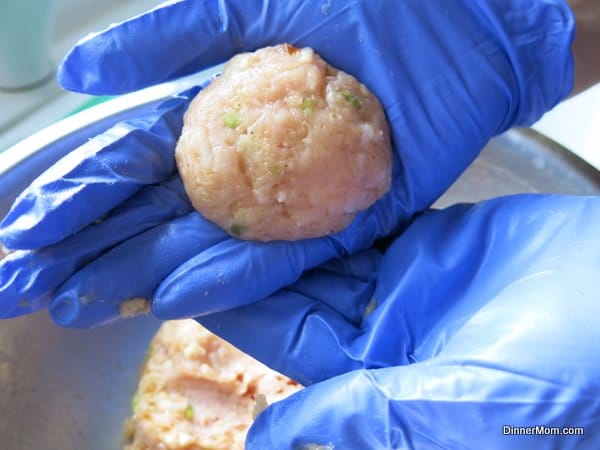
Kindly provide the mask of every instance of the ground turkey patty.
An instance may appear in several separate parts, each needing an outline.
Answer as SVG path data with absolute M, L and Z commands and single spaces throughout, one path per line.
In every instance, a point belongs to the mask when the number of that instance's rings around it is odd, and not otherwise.
M 132 402 L 133 416 L 126 421 L 125 434 L 127 441 L 126 450 L 243 450 L 246 433 L 251 424 L 256 393 L 265 395 L 268 404 L 279 400 L 302 388 L 297 383 L 273 371 L 209 332 L 192 319 L 164 323 L 152 341 L 146 362 L 143 367 L 137 391 Z
M 320 236 L 342 230 L 351 222 L 357 212 L 368 207 L 390 189 L 392 160 L 389 130 L 383 110 L 377 98 L 353 77 L 330 66 L 310 48 L 299 49 L 286 44 L 238 55 L 231 60 L 222 74 L 194 99 L 185 115 L 183 131 L 176 149 L 177 165 L 192 203 L 197 210 L 231 234 L 244 239 L 261 240 L 292 240 Z

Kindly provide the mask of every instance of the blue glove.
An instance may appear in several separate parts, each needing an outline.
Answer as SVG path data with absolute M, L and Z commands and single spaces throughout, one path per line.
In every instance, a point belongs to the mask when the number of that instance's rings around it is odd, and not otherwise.
M 600 251 L 600 197 L 523 195 L 496 199 L 473 206 L 459 205 L 441 211 L 424 213 L 382 254 L 372 249 L 308 272 L 300 281 L 259 303 L 200 318 L 201 323 L 253 356 L 309 387 L 269 407 L 259 416 L 248 434 L 246 449 L 298 449 L 312 443 L 323 449 L 489 449 L 600 449 Z M 552 427 L 584 427 L 583 435 L 505 435 L 512 427 L 547 426 Z
M 66 88 L 95 94 L 120 93 L 178 77 L 225 60 L 235 53 L 285 41 L 315 48 L 327 61 L 361 79 L 381 100 L 391 125 L 395 148 L 392 190 L 368 210 L 360 213 L 346 230 L 328 237 L 297 242 L 250 243 L 231 238 L 183 205 L 169 214 L 157 211 L 165 204 L 158 198 L 144 204 L 137 198 L 150 188 L 174 179 L 173 150 L 180 130 L 182 113 L 195 92 L 183 93 L 137 119 L 120 124 L 79 148 L 41 177 L 17 199 L 0 228 L 0 240 L 9 248 L 22 249 L 0 267 L 0 316 L 10 317 L 48 306 L 55 321 L 64 326 L 88 327 L 118 319 L 120 301 L 130 298 L 152 299 L 152 312 L 161 319 L 198 316 L 257 301 L 298 279 L 302 272 L 327 260 L 369 247 L 378 238 L 403 229 L 415 214 L 433 203 L 473 160 L 489 138 L 514 125 L 529 125 L 570 92 L 573 74 L 570 49 L 574 20 L 563 0 L 533 2 L 529 0 L 429 1 L 307 1 L 185 0 L 173 2 L 81 41 L 69 54 L 59 69 L 59 80 Z M 147 221 L 129 208 L 130 203 L 146 210 L 153 220 Z M 102 240 L 89 237 L 101 229 Z M 62 267 L 51 267 L 59 257 Z M 112 232 L 115 225 L 124 232 Z

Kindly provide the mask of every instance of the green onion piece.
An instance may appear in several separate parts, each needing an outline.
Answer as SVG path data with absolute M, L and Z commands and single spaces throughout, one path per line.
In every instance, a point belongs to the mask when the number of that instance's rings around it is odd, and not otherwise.
M 189 404 L 188 404 L 186 408 L 184 410 L 184 415 L 186 419 L 191 420 L 194 418 L 194 410 L 193 405 Z
M 247 227 L 243 225 L 235 223 L 233 223 L 230 228 L 231 233 L 237 236 L 241 235 L 243 232 L 247 230 Z
M 316 103 L 315 102 L 314 98 L 310 97 L 304 97 L 302 101 L 300 108 L 307 114 L 312 112 L 315 108 Z
M 131 401 L 131 407 L 132 413 L 135 413 L 139 404 L 139 394 L 137 391 L 132 398 Z
M 280 166 L 276 164 L 275 164 L 270 167 L 270 174 L 276 177 L 281 175 L 282 171 Z
M 356 109 L 359 110 L 362 108 L 362 104 L 358 97 L 357 97 L 347 90 L 340 90 L 339 92 L 345 100 L 345 101 Z
M 241 124 L 241 119 L 237 113 L 235 112 L 228 111 L 224 113 L 223 112 L 222 118 L 225 125 L 229 128 L 234 129 Z

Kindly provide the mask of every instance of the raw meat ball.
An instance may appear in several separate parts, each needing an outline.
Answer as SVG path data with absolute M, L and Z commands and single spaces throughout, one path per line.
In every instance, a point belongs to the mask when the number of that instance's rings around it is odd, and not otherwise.
M 389 130 L 383 110 L 377 98 L 353 77 L 330 66 L 310 48 L 300 49 L 285 44 L 235 56 L 223 73 L 194 99 L 185 115 L 183 131 L 176 149 L 177 164 L 188 194 L 195 208 L 229 233 L 240 238 L 265 241 L 305 239 L 340 231 L 352 221 L 358 211 L 366 209 L 390 189 L 392 158 Z

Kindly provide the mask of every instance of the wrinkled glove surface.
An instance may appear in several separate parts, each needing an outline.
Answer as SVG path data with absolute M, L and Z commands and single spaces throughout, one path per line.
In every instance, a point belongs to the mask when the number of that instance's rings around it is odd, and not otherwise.
M 0 317 L 12 317 L 48 307 L 54 320 L 62 326 L 90 327 L 118 319 L 120 302 L 133 298 L 152 299 L 152 313 L 161 318 L 195 317 L 254 302 L 297 280 L 304 270 L 369 247 L 377 238 L 402 230 L 416 213 L 425 209 L 460 175 L 490 138 L 512 126 L 530 124 L 570 92 L 573 73 L 570 48 L 574 18 L 562 0 L 535 2 L 527 0 L 429 1 L 183 0 L 166 3 L 151 11 L 82 40 L 66 57 L 59 70 L 59 82 L 68 89 L 95 94 L 118 94 L 169 80 L 227 60 L 235 53 L 282 42 L 312 47 L 333 65 L 356 76 L 380 98 L 390 123 L 395 150 L 392 190 L 369 209 L 359 214 L 347 229 L 332 236 L 296 242 L 251 243 L 231 238 L 190 208 L 175 170 L 173 152 L 182 124 L 182 116 L 196 89 L 179 95 L 135 119 L 123 122 L 83 145 L 46 172 L 19 197 L 0 226 L 0 240 L 15 251 L 0 266 Z
M 309 387 L 269 407 L 256 420 L 247 437 L 246 449 L 303 449 L 309 444 L 323 445 L 322 449 L 370 449 L 597 449 L 600 445 L 600 246 L 600 197 L 522 195 L 491 200 L 472 206 L 463 204 L 419 216 L 384 254 L 371 249 L 309 271 L 296 283 L 258 303 L 199 318 L 201 323 L 260 360 Z M 537 434 L 509 436 L 505 427 L 583 427 L 583 435 Z

